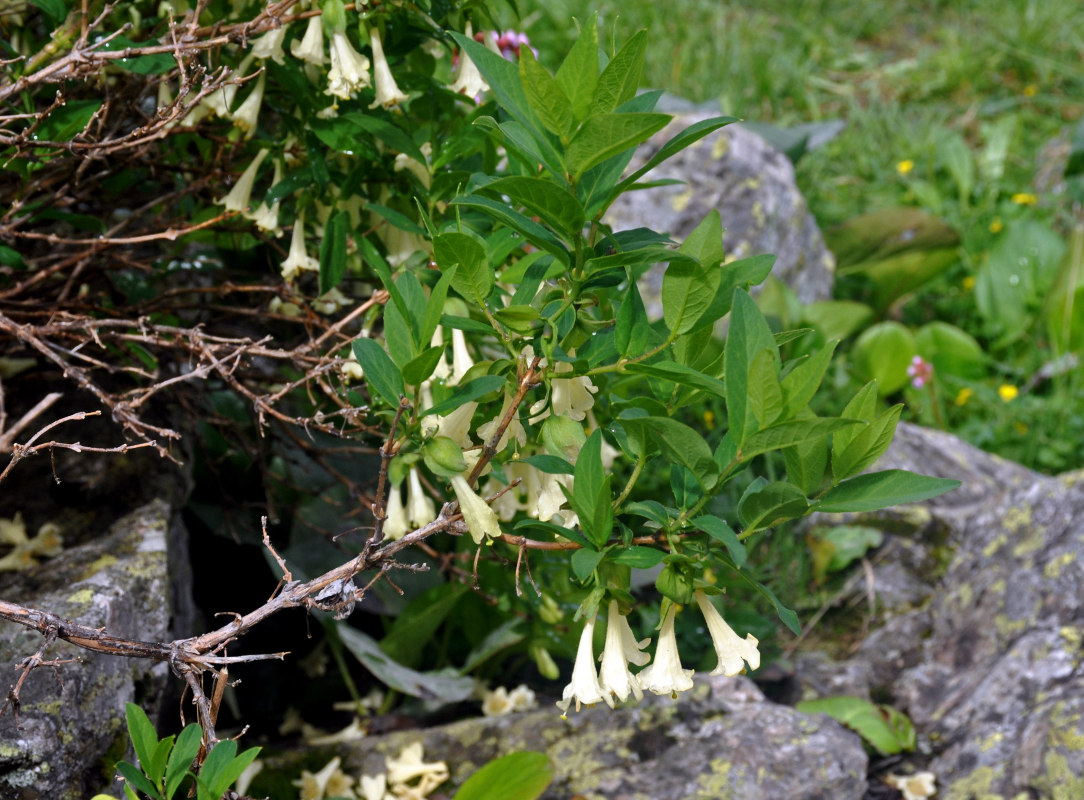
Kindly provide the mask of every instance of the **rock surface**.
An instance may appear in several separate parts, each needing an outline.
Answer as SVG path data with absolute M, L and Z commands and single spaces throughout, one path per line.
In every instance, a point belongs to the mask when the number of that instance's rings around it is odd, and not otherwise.
M 797 185 L 791 161 L 760 137 L 738 125 L 730 125 L 712 133 L 648 173 L 643 180 L 676 179 L 683 183 L 627 193 L 612 206 L 605 219 L 616 230 L 644 227 L 667 233 L 678 241 L 683 240 L 713 208 L 720 212 L 724 229 L 724 244 L 728 259 L 770 253 L 777 257 L 772 274 L 791 288 L 804 303 L 830 298 L 835 262 Z M 630 166 L 633 170 L 647 161 L 667 140 L 690 125 L 718 114 L 713 112 L 697 111 L 677 113 L 673 121 L 638 150 Z M 644 276 L 647 286 L 641 285 L 646 303 L 661 292 L 662 269 L 657 267 Z M 648 311 L 661 317 L 661 306 L 653 311 L 649 305 Z
M 47 652 L 47 659 L 81 659 L 81 663 L 64 664 L 56 671 L 41 668 L 30 674 L 22 690 L 18 729 L 9 711 L 0 722 L 0 797 L 11 800 L 83 800 L 111 782 L 116 761 L 126 757 L 128 746 L 123 707 L 128 700 L 141 705 L 154 717 L 166 682 L 171 680 L 166 664 L 89 652 L 59 640 Z M 111 635 L 147 641 L 168 641 L 173 639 L 168 550 L 182 542 L 185 535 L 168 502 L 154 500 L 114 523 L 104 535 L 30 569 L 6 577 L 0 587 L 0 596 L 94 627 L 104 627 Z M 0 630 L 0 663 L 14 681 L 13 667 L 40 647 L 41 634 L 6 622 Z

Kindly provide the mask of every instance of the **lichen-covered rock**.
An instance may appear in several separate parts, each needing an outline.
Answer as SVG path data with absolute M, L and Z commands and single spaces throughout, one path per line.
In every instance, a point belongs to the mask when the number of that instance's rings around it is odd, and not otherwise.
M 901 468 L 965 481 L 962 488 L 928 503 L 929 518 L 911 534 L 943 554 L 944 566 L 925 576 L 933 590 L 922 607 L 890 610 L 888 621 L 864 642 L 853 660 L 866 666 L 875 693 L 886 694 L 914 720 L 925 755 L 914 761 L 937 775 L 943 800 L 1033 798 L 1063 799 L 1084 797 L 1084 551 L 1084 471 L 1049 478 L 989 455 L 949 435 L 902 424 L 891 449 L 877 468 Z
M 605 219 L 616 230 L 645 227 L 666 233 L 681 242 L 711 210 L 719 210 L 724 228 L 724 245 L 728 259 L 769 253 L 777 256 L 772 274 L 791 288 L 804 303 L 830 298 L 835 262 L 797 185 L 791 161 L 762 138 L 738 125 L 730 125 L 712 133 L 649 172 L 643 180 L 677 179 L 682 184 L 657 187 L 625 194 L 611 207 Z M 663 146 L 667 140 L 689 125 L 718 114 L 702 111 L 676 113 L 674 121 L 637 150 L 630 168 L 638 168 Z M 662 270 L 657 268 L 645 275 L 641 287 L 650 314 L 661 316 L 660 294 Z
M 867 757 L 857 736 L 825 716 L 798 714 L 793 709 L 768 702 L 754 684 L 745 678 L 697 677 L 696 687 L 678 700 L 648 696 L 637 706 L 613 710 L 603 707 L 573 713 L 563 720 L 555 708 L 501 717 L 471 719 L 426 730 L 367 737 L 338 751 L 346 774 L 375 776 L 385 771 L 385 757 L 395 757 L 404 746 L 421 740 L 426 761 L 445 760 L 457 785 L 490 760 L 514 750 L 545 751 L 555 770 L 555 780 L 542 797 L 546 800 L 565 800 L 572 796 L 596 800 L 695 800 L 759 800 L 763 798 L 859 800 L 866 792 Z M 300 770 L 296 763 L 300 754 L 273 759 L 268 768 Z
M 127 756 L 128 738 L 124 720 L 125 701 L 133 701 L 147 708 L 153 718 L 169 673 L 167 664 L 89 652 L 59 640 L 47 650 L 47 659 L 82 659 L 53 669 L 44 668 L 33 671 L 22 688 L 18 729 L 9 710 L 0 721 L 0 796 L 6 800 L 83 800 L 111 782 L 116 761 Z M 105 628 L 111 635 L 146 641 L 172 640 L 169 562 L 168 551 L 182 543 L 186 535 L 170 505 L 161 500 L 148 503 L 114 523 L 105 534 L 30 569 L 3 577 L 0 596 L 23 605 L 51 612 L 84 625 Z M 37 650 L 43 637 L 37 632 L 6 622 L 0 624 L 0 664 L 13 682 L 16 675 L 12 667 Z

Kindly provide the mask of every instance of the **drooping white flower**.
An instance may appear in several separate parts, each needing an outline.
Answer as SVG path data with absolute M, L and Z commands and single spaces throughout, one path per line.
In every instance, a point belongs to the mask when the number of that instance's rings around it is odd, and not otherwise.
M 331 67 L 328 74 L 328 86 L 325 93 L 341 99 L 350 99 L 355 92 L 370 85 L 371 81 L 369 73 L 370 63 L 368 58 L 355 50 L 344 32 L 337 32 L 332 35 L 331 48 Z
M 394 796 L 387 792 L 387 777 L 384 773 L 375 777 L 365 776 L 361 776 L 359 783 L 360 795 L 361 800 L 394 800 Z
M 606 641 L 601 659 L 600 684 L 604 691 L 612 694 L 622 701 L 626 701 L 631 693 L 638 701 L 642 699 L 643 694 L 640 682 L 629 670 L 629 663 L 644 664 L 651 657 L 642 651 L 651 639 L 637 641 L 626 618 L 619 613 L 617 601 L 611 600 L 608 608 Z
M 552 392 L 551 409 L 554 414 L 568 417 L 577 421 L 583 421 L 587 412 L 593 407 L 594 395 L 598 390 L 587 375 L 573 378 L 565 379 L 555 377 L 551 379 Z M 572 371 L 572 365 L 566 362 L 559 362 L 553 369 L 554 375 Z
M 318 15 L 309 19 L 304 36 L 301 40 L 292 42 L 290 48 L 291 54 L 298 59 L 317 66 L 321 66 L 326 62 L 323 45 L 323 31 L 322 20 Z
M 244 171 L 230 192 L 215 203 L 224 206 L 227 211 L 239 212 L 247 210 L 250 204 L 251 195 L 259 166 L 270 151 L 265 148 L 260 150 L 248 167 Z
M 456 385 L 475 363 L 467 350 L 464 331 L 455 327 L 452 331 L 452 375 L 448 385 Z
M 676 613 L 676 606 L 671 603 L 665 616 L 652 663 L 637 676 L 643 689 L 661 695 L 669 694 L 675 698 L 678 692 L 685 691 L 693 687 L 692 675 L 694 670 L 686 670 L 682 668 L 678 651 L 674 626 L 674 620 Z
M 517 415 L 513 415 L 510 420 L 496 447 L 496 452 L 500 453 L 507 447 L 511 440 L 515 440 L 521 448 L 525 446 L 527 441 L 526 432 Z M 483 443 L 487 443 L 494 434 L 510 408 L 512 401 L 512 396 L 506 393 L 502 405 L 500 413 L 491 421 L 479 426 L 477 433 Z
M 451 375 L 451 371 L 445 359 L 443 351 L 441 355 L 433 372 L 432 377 L 438 380 L 445 380 Z M 443 328 L 439 324 L 434 330 L 430 344 L 431 347 L 443 347 Z
M 756 670 L 760 664 L 760 655 L 758 649 L 758 640 L 751 634 L 747 634 L 745 639 L 740 638 L 727 623 L 702 590 L 695 590 L 694 596 L 703 614 L 718 657 L 718 666 L 709 674 L 732 676 L 739 674 L 748 662 L 750 670 Z
M 399 105 L 409 97 L 399 89 L 392 74 L 383 51 L 379 30 L 375 27 L 370 29 L 371 45 L 373 52 L 373 63 L 376 98 L 369 108 L 383 107 L 388 108 Z
M 305 244 L 304 223 L 304 212 L 299 212 L 293 227 L 290 249 L 287 259 L 282 264 L 281 271 L 283 279 L 291 283 L 300 271 L 319 271 L 319 260 L 308 255 Z
M 411 467 L 408 477 L 406 516 L 410 525 L 416 528 L 432 522 L 436 516 L 436 511 L 434 502 L 425 492 L 421 484 L 420 476 L 417 467 Z
M 542 521 L 548 521 L 558 514 L 566 503 L 567 499 L 561 488 L 562 484 L 570 493 L 573 486 L 573 476 L 565 474 L 562 475 L 547 473 L 542 480 L 541 489 L 539 493 L 536 507 L 527 509 L 529 514 Z
M 391 540 L 397 540 L 401 538 L 411 529 L 403 506 L 400 486 L 390 486 L 388 494 L 389 494 L 386 511 L 386 517 L 383 528 L 384 538 Z
M 289 25 L 285 25 L 271 30 L 255 40 L 251 52 L 256 57 L 262 59 L 270 59 L 281 65 L 285 63 L 285 55 L 282 48 Z
M 501 532 L 499 521 L 495 512 L 479 495 L 475 493 L 463 475 L 456 475 L 450 479 L 465 522 L 475 544 L 481 544 L 487 537 L 494 538 L 500 536 Z
M 405 786 L 412 781 L 419 780 L 421 786 L 428 786 L 427 794 L 449 777 L 449 771 L 445 762 L 423 762 L 423 746 L 421 742 L 416 742 L 403 748 L 397 758 L 386 757 L 387 780 L 396 794 L 400 794 L 396 787 Z
M 257 80 L 255 87 L 241 104 L 233 115 L 233 121 L 245 134 L 245 138 L 252 138 L 257 128 L 259 112 L 262 105 L 267 72 L 262 72 Z
M 386 258 L 389 265 L 394 268 L 404 263 L 417 252 L 421 251 L 426 252 L 430 251 L 427 240 L 422 236 L 389 225 L 385 227 L 381 237 L 384 242 L 387 252 Z
M 478 403 L 471 401 L 447 414 L 446 416 L 437 416 L 436 435 L 446 436 L 454 441 L 462 448 L 466 449 L 474 446 L 469 434 L 472 419 Z
M 277 199 L 269 207 L 265 200 L 253 211 L 246 213 L 245 217 L 254 221 L 258 229 L 271 233 L 276 237 L 280 237 L 284 231 L 278 226 L 278 215 L 280 203 Z M 274 174 L 272 186 L 278 184 L 282 178 L 282 165 L 280 160 L 274 160 Z
M 585 625 L 579 643 L 570 683 L 563 690 L 562 699 L 555 704 L 561 709 L 563 718 L 574 700 L 577 713 L 582 704 L 592 705 L 601 702 L 606 702 L 612 709 L 614 705 L 611 694 L 603 690 L 596 670 L 593 649 L 593 638 L 595 623 L 594 615 Z
M 473 62 L 467 55 L 465 51 L 460 51 L 454 82 L 447 87 L 450 91 L 463 94 L 477 101 L 482 93 L 490 90 L 490 88 Z M 472 25 L 468 22 L 466 27 L 465 34 L 468 38 L 473 38 Z
M 406 153 L 400 153 L 395 156 L 394 167 L 395 171 L 409 170 L 416 176 L 426 189 L 430 188 L 431 182 L 431 175 L 428 164 L 419 161 Z M 430 142 L 425 142 L 420 149 L 423 155 L 427 157 L 431 155 L 432 148 Z

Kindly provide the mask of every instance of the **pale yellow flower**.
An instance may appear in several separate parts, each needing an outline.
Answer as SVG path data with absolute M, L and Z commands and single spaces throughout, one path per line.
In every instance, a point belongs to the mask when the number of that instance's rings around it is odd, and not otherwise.
M 337 32 L 332 35 L 331 49 L 331 67 L 328 74 L 328 87 L 324 93 L 343 99 L 350 99 L 355 92 L 370 85 L 371 81 L 369 73 L 370 63 L 368 58 L 354 49 L 345 33 Z
M 905 176 L 913 170 L 914 166 L 914 161 L 910 159 L 906 159 L 898 162 L 896 166 L 896 169 L 899 175 Z
M 407 100 L 408 96 L 399 89 L 392 74 L 384 54 L 379 30 L 375 27 L 370 29 L 371 45 L 373 52 L 373 63 L 376 98 L 370 105 L 370 109 L 378 107 L 389 108 L 396 106 Z
M 1011 196 L 1011 200 L 1014 204 L 1023 205 L 1034 205 L 1038 203 L 1038 196 L 1032 193 L 1017 193 Z
M 326 61 L 323 45 L 323 26 L 320 16 L 315 16 L 310 18 L 307 24 L 306 31 L 302 39 L 291 43 L 290 51 L 293 56 L 314 66 L 322 66 Z
M 677 693 L 691 689 L 693 685 L 692 677 L 693 670 L 682 669 L 677 646 L 674 624 L 676 613 L 676 606 L 671 603 L 664 619 L 652 663 L 637 676 L 643 689 L 659 695 L 670 695 L 676 698 Z
M 215 203 L 224 206 L 227 211 L 236 212 L 246 211 L 249 207 L 251 196 L 259 166 L 269 153 L 269 149 L 263 148 L 243 172 L 234 186 L 225 196 Z
M 703 614 L 717 654 L 718 666 L 709 674 L 731 676 L 741 673 L 747 663 L 751 671 L 760 667 L 760 655 L 758 649 L 758 640 L 750 633 L 743 639 L 737 635 L 723 619 L 721 615 L 702 590 L 696 590 L 693 595 Z
M 1007 403 L 1015 399 L 1019 395 L 1019 391 L 1016 386 L 1009 384 L 1002 384 L 998 390 L 998 394 L 1002 401 Z
M 450 480 L 466 524 L 475 544 L 480 544 L 488 538 L 494 538 L 501 535 L 499 520 L 495 512 L 470 486 L 463 475 L 455 475 Z
M 641 650 L 649 644 L 650 638 L 638 642 L 626 618 L 619 613 L 617 601 L 611 600 L 608 609 L 606 639 L 601 659 L 600 684 L 603 690 L 615 696 L 622 701 L 626 701 L 631 693 L 637 701 L 642 699 L 643 693 L 639 679 L 629 671 L 629 663 L 644 665 L 651 657 Z

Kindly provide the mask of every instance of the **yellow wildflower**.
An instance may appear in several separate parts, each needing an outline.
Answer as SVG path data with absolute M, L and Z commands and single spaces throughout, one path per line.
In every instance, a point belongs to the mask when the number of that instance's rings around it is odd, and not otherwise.
M 998 390 L 998 394 L 1002 401 L 1007 403 L 1018 397 L 1019 391 L 1016 386 L 1009 384 L 1002 384 Z
M 1000 217 L 996 217 L 989 223 L 989 231 L 994 234 L 996 234 L 1002 231 L 1004 226 L 1002 221 Z
M 902 176 L 908 175 L 914 169 L 914 161 L 910 159 L 904 159 L 906 160 L 899 161 L 896 166 L 897 173 Z
M 962 288 L 966 291 L 970 291 L 974 289 L 976 283 L 976 279 L 972 276 L 967 276 L 962 279 L 961 284 Z
M 1017 193 L 1011 196 L 1011 202 L 1020 205 L 1035 205 L 1038 201 L 1037 195 L 1030 193 Z
M 1039 87 L 1035 84 L 1027 84 L 1023 89 L 1022 94 L 1026 97 L 1033 97 L 1037 95 L 1039 91 Z
M 955 404 L 962 407 L 967 404 L 970 399 L 973 395 L 972 389 L 965 387 L 960 389 L 955 399 Z

